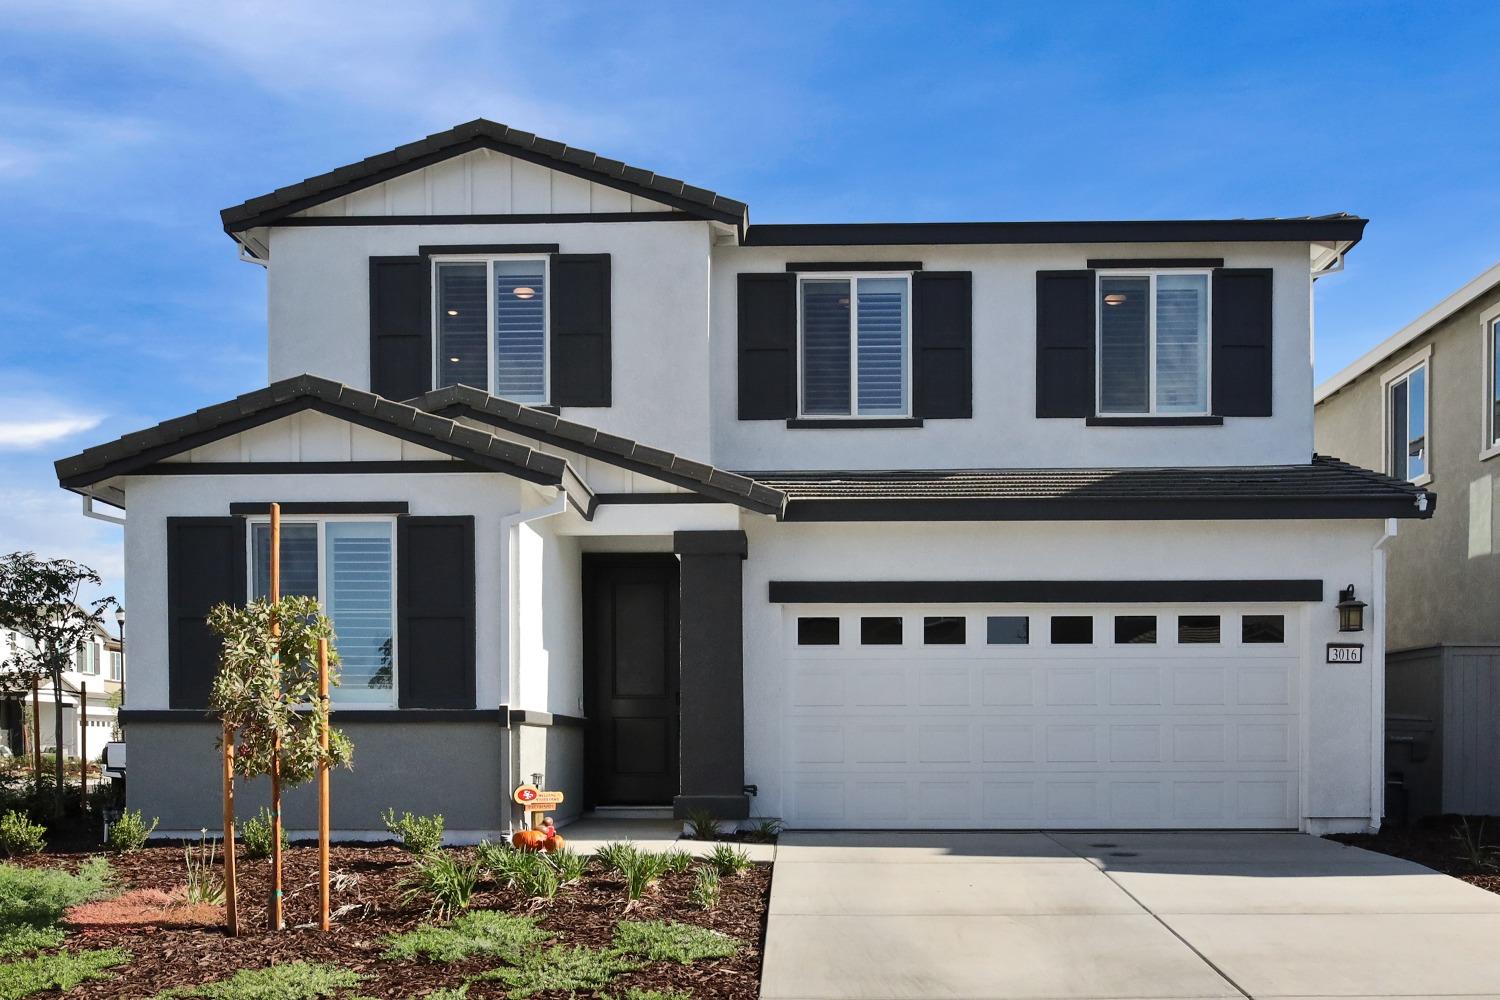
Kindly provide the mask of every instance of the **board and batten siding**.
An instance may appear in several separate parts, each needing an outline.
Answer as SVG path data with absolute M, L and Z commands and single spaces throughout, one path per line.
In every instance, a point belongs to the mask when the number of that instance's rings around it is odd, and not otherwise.
M 1387 655 L 1387 770 L 1401 779 L 1410 818 L 1441 814 L 1500 815 L 1500 645 L 1448 645 L 1395 651 Z

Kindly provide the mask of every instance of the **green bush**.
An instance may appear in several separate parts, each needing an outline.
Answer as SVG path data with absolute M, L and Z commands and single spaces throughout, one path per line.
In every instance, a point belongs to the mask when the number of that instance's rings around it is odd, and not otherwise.
M 435 851 L 419 858 L 400 881 L 397 887 L 403 890 L 402 898 L 403 904 L 426 901 L 428 916 L 446 920 L 460 910 L 467 909 L 480 876 L 479 864 L 462 864 L 450 855 Z
M 0 853 L 8 857 L 25 856 L 41 852 L 45 845 L 46 828 L 40 824 L 30 822 L 27 815 L 18 810 L 13 809 L 0 816 Z
M 249 859 L 260 859 L 269 857 L 272 852 L 272 814 L 268 808 L 262 806 L 256 815 L 248 819 L 242 824 L 241 831 L 245 857 Z M 281 831 L 281 846 L 284 853 L 290 847 L 284 824 Z
M 0 931 L 26 926 L 44 928 L 52 927 L 70 907 L 104 895 L 111 887 L 112 876 L 108 864 L 101 858 L 94 858 L 84 864 L 76 875 L 50 868 L 26 868 L 0 863 Z
M 158 994 L 153 1000 L 178 1000 L 182 998 L 198 998 L 202 1000 L 314 1000 L 335 996 L 358 985 L 365 977 L 352 971 L 334 966 L 299 962 L 292 962 L 259 969 L 245 969 L 224 980 L 196 986 L 178 987 Z
M 154 817 L 149 827 L 145 824 L 142 813 L 138 810 L 125 810 L 117 821 L 110 825 L 107 843 L 108 849 L 116 853 L 130 853 L 142 849 L 151 835 L 159 824 L 159 818 Z
M 444 827 L 444 818 L 442 814 L 436 814 L 432 816 L 417 816 L 408 811 L 397 820 L 393 809 L 388 808 L 381 818 L 389 831 L 400 838 L 405 849 L 413 853 L 424 854 L 436 851 L 442 846 Z
M 640 965 L 613 950 L 602 950 L 579 946 L 572 947 L 554 946 L 545 950 L 535 949 L 526 953 L 518 963 L 486 971 L 472 977 L 473 981 L 499 981 L 508 987 L 507 997 L 519 1000 L 541 992 L 554 991 L 561 993 L 601 989 L 618 975 L 635 970 Z
M 711 910 L 718 906 L 720 898 L 720 876 L 717 868 L 710 865 L 704 865 L 697 869 L 694 886 L 690 891 L 691 901 L 706 910 Z
M 386 938 L 383 958 L 396 961 L 423 958 L 437 962 L 459 961 L 477 955 L 492 956 L 506 962 L 517 963 L 530 950 L 548 939 L 551 934 L 538 928 L 534 918 L 487 910 L 464 913 L 447 926 L 425 925 L 412 931 Z
M 26 925 L 22 925 L 0 930 L 0 961 L 4 961 L 41 951 L 50 950 L 61 945 L 65 937 L 64 932 L 57 928 L 40 928 Z
M 720 875 L 725 877 L 738 875 L 745 871 L 751 864 L 750 858 L 745 851 L 721 843 L 716 846 L 707 859 L 712 866 L 717 869 Z
M 0 964 L 0 1000 L 14 1000 L 49 991 L 66 991 L 87 981 L 110 978 L 105 970 L 128 961 L 129 955 L 120 949 L 74 952 L 62 951 Z
M 698 926 L 674 921 L 622 921 L 616 925 L 614 943 L 620 952 L 655 961 L 670 961 L 685 965 L 697 960 L 725 958 L 738 953 L 740 945 L 738 940 L 725 934 Z
M 699 809 L 693 809 L 688 812 L 686 819 L 692 838 L 699 840 L 716 840 L 720 834 L 719 821 L 710 811 Z

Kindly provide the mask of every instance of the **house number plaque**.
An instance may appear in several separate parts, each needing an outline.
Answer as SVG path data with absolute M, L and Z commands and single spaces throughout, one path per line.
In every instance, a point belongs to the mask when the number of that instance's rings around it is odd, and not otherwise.
M 1329 643 L 1327 647 L 1326 662 L 1331 664 L 1335 663 L 1342 664 L 1358 664 L 1363 662 L 1363 644 L 1343 644 Z

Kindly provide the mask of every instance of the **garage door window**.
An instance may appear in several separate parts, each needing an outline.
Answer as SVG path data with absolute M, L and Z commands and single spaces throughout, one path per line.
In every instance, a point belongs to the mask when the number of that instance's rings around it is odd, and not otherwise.
M 989 645 L 1024 645 L 1029 643 L 1029 618 L 1025 616 L 989 616 L 986 620 L 986 640 Z
M 1182 644 L 1203 643 L 1213 644 L 1221 642 L 1220 631 L 1220 617 L 1216 615 L 1185 615 L 1178 618 L 1178 642 Z
M 861 644 L 866 645 L 901 645 L 903 641 L 903 622 L 901 617 L 862 617 L 861 622 Z
M 1051 617 L 1050 623 L 1051 643 L 1055 645 L 1069 644 L 1078 645 L 1085 645 L 1093 643 L 1093 618 L 1089 616 L 1056 615 Z
M 1157 642 L 1157 630 L 1156 617 L 1152 615 L 1131 615 L 1127 616 L 1114 616 L 1114 640 L 1116 644 L 1153 644 Z
M 1248 644 L 1268 643 L 1273 644 L 1285 643 L 1285 628 L 1284 615 L 1257 615 L 1243 615 L 1242 620 L 1242 642 Z
M 839 645 L 839 619 L 835 617 L 799 617 L 797 632 L 799 645 Z
M 929 616 L 924 618 L 924 643 L 928 645 L 963 645 L 966 641 L 966 618 L 959 616 Z

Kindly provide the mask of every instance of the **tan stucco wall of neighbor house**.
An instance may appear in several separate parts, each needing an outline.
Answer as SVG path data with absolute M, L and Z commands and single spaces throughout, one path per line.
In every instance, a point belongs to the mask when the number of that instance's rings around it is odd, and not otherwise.
M 1386 470 L 1382 375 L 1430 347 L 1429 488 L 1438 495 L 1435 515 L 1429 520 L 1401 520 L 1398 536 L 1389 543 L 1387 646 L 1393 650 L 1439 644 L 1500 644 L 1500 485 L 1500 457 L 1483 458 L 1483 403 L 1486 390 L 1484 337 L 1480 317 L 1500 303 L 1500 287 L 1496 287 L 1432 328 L 1317 405 L 1315 415 L 1316 450 L 1370 469 Z

